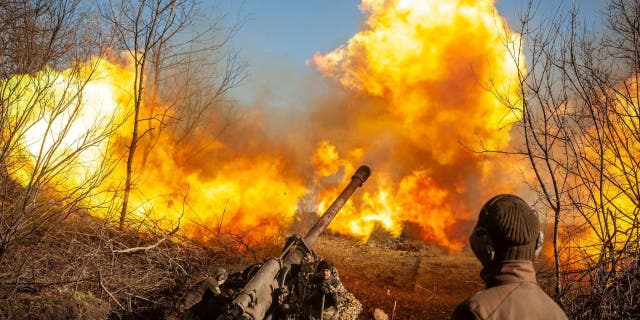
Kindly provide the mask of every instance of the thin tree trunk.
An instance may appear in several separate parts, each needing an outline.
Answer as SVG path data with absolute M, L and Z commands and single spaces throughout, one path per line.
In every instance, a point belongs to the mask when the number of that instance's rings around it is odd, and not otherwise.
M 553 245 L 555 265 L 555 299 L 558 304 L 562 307 L 561 294 L 562 290 L 561 279 L 560 260 L 558 246 L 559 228 L 560 206 L 558 206 L 554 213 L 553 239 Z
M 123 197 L 123 203 L 119 221 L 119 229 L 123 231 L 124 224 L 128 209 L 128 203 L 132 186 L 133 164 L 137 147 L 138 138 L 139 117 L 141 105 L 141 100 L 143 88 L 142 84 L 143 80 L 144 60 L 142 60 L 141 64 L 137 67 L 135 84 L 136 82 L 137 87 L 134 91 L 135 98 L 134 105 L 134 115 L 132 135 L 131 143 L 129 149 L 126 167 L 127 166 L 124 192 Z

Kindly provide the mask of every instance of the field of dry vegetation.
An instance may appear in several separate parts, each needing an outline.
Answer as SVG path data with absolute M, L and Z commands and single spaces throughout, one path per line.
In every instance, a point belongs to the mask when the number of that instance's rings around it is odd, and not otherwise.
M 274 242 L 267 246 L 238 251 L 231 243 L 232 239 L 219 239 L 206 244 L 194 244 L 187 239 L 158 237 L 139 233 L 134 230 L 121 231 L 97 219 L 81 215 L 68 218 L 66 223 L 45 235 L 33 234 L 32 240 L 26 239 L 5 257 L 0 275 L 0 319 L 176 319 L 176 302 L 196 280 L 210 273 L 216 265 L 226 265 L 232 271 L 279 254 L 283 244 Z M 483 287 L 479 277 L 480 265 L 468 249 L 452 252 L 419 242 L 395 239 L 366 243 L 336 235 L 325 234 L 316 242 L 315 249 L 322 258 L 333 261 L 346 288 L 362 303 L 363 309 L 358 319 L 447 319 L 458 303 Z M 607 290 L 565 298 L 565 309 L 572 319 L 589 319 L 598 311 L 601 319 L 616 319 L 620 315 L 630 316 L 639 313 L 637 295 L 640 275 L 636 264 L 621 271 L 611 278 Z M 543 272 L 538 279 L 547 292 L 552 291 L 553 273 Z M 539 270 L 551 270 L 550 264 L 537 264 Z M 389 318 L 380 317 L 381 311 Z
M 156 240 L 131 233 L 127 234 L 108 229 L 97 220 L 73 219 L 81 224 L 56 233 L 39 242 L 25 245 L 24 250 L 16 251 L 0 276 L 0 285 L 3 292 L 12 294 L 12 298 L 0 302 L 0 319 L 172 319 L 175 315 L 175 303 L 193 281 L 210 271 L 211 266 L 218 264 L 235 265 L 252 262 L 252 258 L 235 256 L 230 252 L 216 252 L 197 246 L 181 246 L 165 241 L 154 247 Z M 446 319 L 457 303 L 482 287 L 478 277 L 480 265 L 470 253 L 449 253 L 443 250 L 418 244 L 396 244 L 394 248 L 364 244 L 356 240 L 337 236 L 325 235 L 315 244 L 320 257 L 334 261 L 344 285 L 364 305 L 360 319 L 373 319 L 374 309 L 381 309 L 391 319 Z M 279 247 L 255 249 L 251 255 L 268 255 L 277 252 Z M 140 250 L 124 253 L 120 248 L 130 248 L 136 244 Z

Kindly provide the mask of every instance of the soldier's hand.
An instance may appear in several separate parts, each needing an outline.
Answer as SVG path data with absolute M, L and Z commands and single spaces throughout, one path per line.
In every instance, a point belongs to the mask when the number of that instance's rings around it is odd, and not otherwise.
M 327 294 L 330 293 L 336 292 L 336 288 L 331 285 L 325 285 L 327 286 L 323 286 L 323 293 Z

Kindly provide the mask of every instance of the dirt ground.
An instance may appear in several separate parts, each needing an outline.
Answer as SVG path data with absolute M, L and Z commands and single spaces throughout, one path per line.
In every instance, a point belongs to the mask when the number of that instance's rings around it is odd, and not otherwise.
M 382 309 L 390 319 L 448 319 L 456 305 L 470 295 L 482 289 L 483 285 L 479 277 L 481 266 L 470 251 L 450 252 L 444 249 L 419 245 L 389 248 L 380 245 L 362 244 L 356 240 L 333 236 L 323 235 L 314 246 L 322 258 L 333 261 L 338 269 L 341 279 L 346 288 L 358 298 L 363 305 L 362 319 L 371 319 L 373 312 L 376 308 Z

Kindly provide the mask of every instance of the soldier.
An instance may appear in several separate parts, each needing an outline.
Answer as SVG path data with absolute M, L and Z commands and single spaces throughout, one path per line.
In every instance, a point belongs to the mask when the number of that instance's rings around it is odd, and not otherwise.
M 503 194 L 490 199 L 481 209 L 477 224 L 469 239 L 471 248 L 483 267 L 480 275 L 486 285 L 486 289 L 477 293 L 458 305 L 452 315 L 452 319 L 568 319 L 563 311 L 537 284 L 533 261 L 542 247 L 542 234 L 540 230 L 538 218 L 525 201 L 514 195 Z
M 200 311 L 211 308 L 210 304 L 211 300 L 221 300 L 214 298 L 222 296 L 222 292 L 220 288 L 225 282 L 228 276 L 226 269 L 222 268 L 216 268 L 213 274 L 213 277 L 206 277 L 196 282 L 179 301 L 178 306 L 178 311 L 182 316 L 183 319 L 199 319 L 198 314 L 204 313 Z
M 332 272 L 334 268 L 330 261 L 324 260 L 317 265 L 317 272 L 310 280 L 306 292 L 304 300 L 309 309 L 309 320 L 321 319 L 325 320 L 337 318 L 340 305 L 340 296 L 345 290 L 339 279 Z

